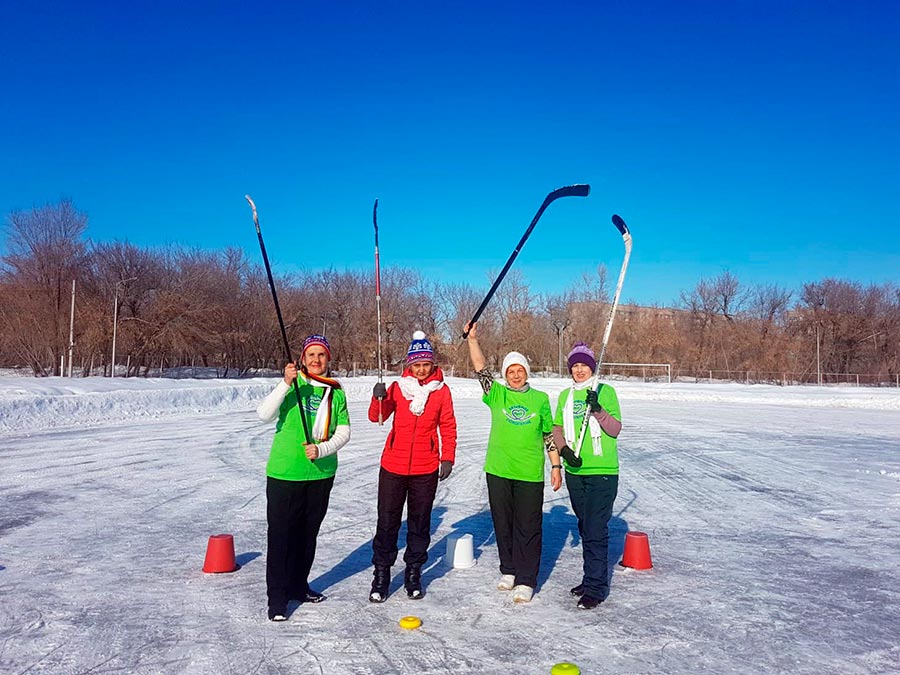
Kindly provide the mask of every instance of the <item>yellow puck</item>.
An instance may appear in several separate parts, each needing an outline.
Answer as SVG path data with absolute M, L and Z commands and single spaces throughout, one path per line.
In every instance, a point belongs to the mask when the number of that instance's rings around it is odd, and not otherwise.
M 562 662 L 553 666 L 551 670 L 551 675 L 580 675 L 580 670 L 577 665 L 567 662 Z
M 410 630 L 418 628 L 422 625 L 422 621 L 418 617 L 412 616 L 407 616 L 400 619 L 399 622 L 400 627 Z

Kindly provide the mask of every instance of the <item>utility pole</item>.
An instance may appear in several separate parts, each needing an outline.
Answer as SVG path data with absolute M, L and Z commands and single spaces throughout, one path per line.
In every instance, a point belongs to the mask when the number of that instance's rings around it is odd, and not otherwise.
M 822 384 L 821 360 L 820 357 L 820 329 L 819 324 L 817 319 L 816 324 L 816 344 L 817 366 L 817 382 L 820 387 Z
M 824 307 L 826 301 L 824 297 L 817 297 L 815 301 L 814 315 L 816 323 L 816 345 L 817 367 L 817 381 L 820 387 L 823 383 L 821 366 L 820 333 L 820 318 L 819 313 Z
M 563 336 L 564 332 L 571 322 L 568 316 L 561 313 L 561 308 L 555 308 L 551 312 L 551 322 L 557 333 L 558 341 L 558 375 L 563 378 Z
M 114 302 L 113 327 L 112 342 L 112 351 L 111 358 L 110 377 L 115 377 L 116 355 L 117 318 L 118 316 L 118 295 L 119 285 L 135 280 L 136 277 L 133 278 L 125 279 L 121 279 L 115 283 Z
M 74 278 L 72 281 L 71 308 L 70 313 L 70 332 L 69 339 L 68 362 L 67 376 L 71 379 L 73 372 L 73 360 L 74 338 L 74 322 L 75 300 L 76 282 Z
M 116 360 L 116 339 L 117 327 L 118 305 L 118 291 L 119 281 L 115 283 L 114 299 L 113 328 L 112 337 L 112 344 L 110 368 L 110 373 L 109 377 L 114 377 L 114 373 Z

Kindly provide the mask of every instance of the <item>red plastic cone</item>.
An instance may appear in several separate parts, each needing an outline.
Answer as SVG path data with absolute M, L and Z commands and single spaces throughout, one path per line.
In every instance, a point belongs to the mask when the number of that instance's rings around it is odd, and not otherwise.
M 623 556 L 620 564 L 625 567 L 629 567 L 640 570 L 652 568 L 652 563 L 650 551 L 648 535 L 644 532 L 626 532 Z
M 228 573 L 236 571 L 240 566 L 236 564 L 233 537 L 231 534 L 217 534 L 209 537 L 206 555 L 204 565 L 202 571 L 206 573 Z

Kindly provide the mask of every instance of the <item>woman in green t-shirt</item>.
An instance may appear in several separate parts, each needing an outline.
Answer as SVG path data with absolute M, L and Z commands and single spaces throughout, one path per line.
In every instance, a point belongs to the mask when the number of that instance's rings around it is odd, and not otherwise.
M 537 582 L 541 555 L 544 482 L 544 448 L 546 443 L 551 464 L 551 486 L 555 492 L 562 484 L 560 459 L 552 440 L 552 419 L 548 395 L 534 389 L 527 382 L 530 372 L 527 359 L 519 352 L 510 352 L 503 360 L 502 373 L 507 385 L 498 383 L 489 369 L 477 340 L 475 324 L 468 324 L 466 328 L 470 358 L 484 391 L 483 400 L 491 410 L 491 427 L 484 468 L 486 475 L 489 501 L 498 549 L 501 577 L 496 587 L 501 590 L 512 590 L 514 602 L 530 602 Z
M 287 604 L 290 599 L 313 603 L 321 602 L 325 596 L 309 588 L 308 579 L 314 558 L 319 530 L 326 513 L 337 467 L 337 451 L 349 441 L 350 430 L 345 393 L 337 380 L 328 377 L 332 349 L 323 335 L 310 335 L 305 339 L 301 353 L 299 371 L 293 362 L 285 366 L 283 378 L 257 409 L 258 417 L 267 422 L 278 420 L 267 466 L 267 552 L 266 573 L 269 620 L 284 621 L 287 617 Z M 296 395 L 290 391 L 296 379 L 298 388 Z M 312 438 L 306 437 L 306 428 Z
M 573 379 L 571 386 L 560 393 L 553 425 L 554 441 L 566 463 L 566 483 L 576 517 L 583 550 L 583 581 L 571 589 L 571 594 L 579 598 L 577 606 L 582 609 L 594 609 L 609 595 L 608 560 L 608 525 L 618 488 L 618 465 L 617 438 L 621 430 L 621 414 L 616 392 L 610 385 L 598 382 L 595 373 L 597 366 L 594 354 L 584 342 L 577 342 L 566 359 Z

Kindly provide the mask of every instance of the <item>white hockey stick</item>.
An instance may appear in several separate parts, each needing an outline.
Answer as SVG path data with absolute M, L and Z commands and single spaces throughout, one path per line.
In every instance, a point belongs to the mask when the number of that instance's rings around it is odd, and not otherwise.
M 615 315 L 620 297 L 623 284 L 632 249 L 632 239 L 629 229 L 621 217 L 613 214 L 612 221 L 622 235 L 625 248 L 625 253 L 613 300 L 608 318 L 594 377 L 592 379 L 591 389 L 595 389 L 600 378 L 600 371 L 611 332 Z M 574 451 L 576 457 L 580 457 L 581 449 L 586 431 L 589 426 L 588 422 L 590 411 L 585 409 L 581 430 Z

